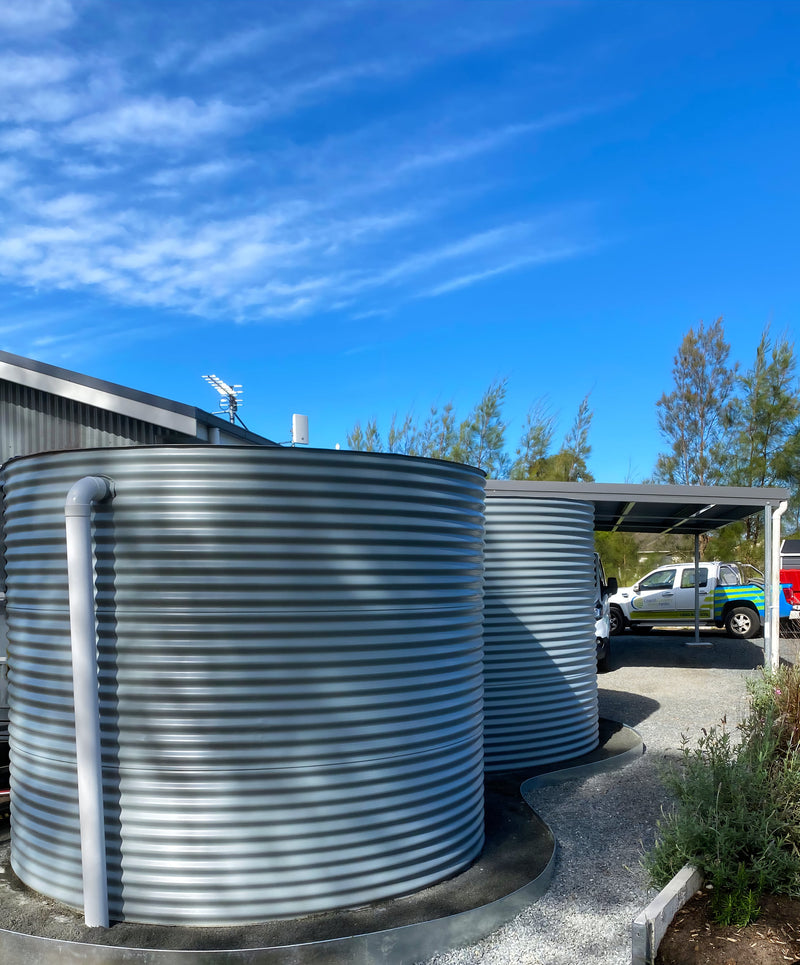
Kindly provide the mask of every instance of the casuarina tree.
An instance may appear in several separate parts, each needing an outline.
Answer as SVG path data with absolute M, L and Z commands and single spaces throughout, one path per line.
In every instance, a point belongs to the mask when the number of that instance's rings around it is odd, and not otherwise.
M 729 362 L 730 347 L 724 338 L 723 321 L 721 316 L 708 328 L 701 321 L 696 332 L 692 327 L 682 341 L 674 360 L 673 370 L 674 388 L 670 393 L 663 394 L 656 404 L 659 430 L 669 444 L 668 451 L 659 455 L 655 470 L 656 481 L 690 485 L 711 485 L 721 482 L 724 444 L 733 420 L 733 395 L 736 384 L 737 365 Z

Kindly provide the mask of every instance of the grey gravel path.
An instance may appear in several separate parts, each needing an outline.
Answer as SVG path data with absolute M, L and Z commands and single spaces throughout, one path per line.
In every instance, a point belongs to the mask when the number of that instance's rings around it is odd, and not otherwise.
M 733 726 L 746 708 L 746 681 L 763 663 L 763 641 L 733 641 L 720 634 L 703 634 L 710 647 L 689 647 L 686 631 L 655 631 L 645 636 L 613 638 L 612 671 L 599 677 L 600 714 L 637 728 L 647 748 L 644 756 L 626 768 L 533 791 L 528 802 L 553 829 L 558 843 L 557 867 L 548 893 L 509 923 L 477 944 L 434 957 L 427 965 L 628 965 L 631 955 L 631 922 L 656 893 L 649 888 L 639 862 L 643 847 L 651 846 L 662 807 L 670 805 L 658 775 L 665 761 L 678 757 L 682 734 L 693 740 L 705 729 L 725 718 Z M 781 641 L 782 655 L 794 663 L 797 653 L 797 641 Z

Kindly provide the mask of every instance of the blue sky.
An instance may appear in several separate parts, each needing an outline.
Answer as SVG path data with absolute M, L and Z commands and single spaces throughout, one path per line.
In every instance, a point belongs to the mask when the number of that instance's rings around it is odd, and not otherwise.
M 641 481 L 661 449 L 654 402 L 671 387 L 672 358 L 688 327 L 723 316 L 733 356 L 748 366 L 765 323 L 776 332 L 798 328 L 800 2 L 526 2 L 522 0 L 326 0 L 322 2 L 100 2 L 96 0 L 5 0 L 0 8 L 0 348 L 212 410 L 217 397 L 200 377 L 209 372 L 244 386 L 243 418 L 249 428 L 278 440 L 289 439 L 292 411 L 309 415 L 312 446 L 343 445 L 353 423 L 375 416 L 385 432 L 392 415 L 453 401 L 462 418 L 492 380 L 508 378 L 508 443 L 512 453 L 530 407 L 543 398 L 558 417 L 559 442 L 587 392 L 594 415 L 590 468 L 598 481 Z

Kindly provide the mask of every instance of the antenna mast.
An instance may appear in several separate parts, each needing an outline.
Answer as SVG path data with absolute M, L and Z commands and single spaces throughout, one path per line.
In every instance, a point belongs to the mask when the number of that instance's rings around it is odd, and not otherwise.
M 232 425 L 238 420 L 245 429 L 246 427 L 237 412 L 242 404 L 242 385 L 230 385 L 215 375 L 211 374 L 202 376 L 220 395 L 219 405 L 220 409 L 216 414 L 223 415 L 227 414 Z

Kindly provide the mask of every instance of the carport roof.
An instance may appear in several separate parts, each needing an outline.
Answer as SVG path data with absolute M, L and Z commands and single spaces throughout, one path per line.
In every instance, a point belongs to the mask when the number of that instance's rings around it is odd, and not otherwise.
M 621 531 L 647 533 L 699 534 L 713 530 L 763 511 L 768 506 L 774 509 L 791 495 L 785 488 L 761 488 L 640 484 L 565 483 L 504 480 L 487 480 L 486 496 L 512 496 L 522 498 L 569 498 L 593 503 L 595 508 L 595 529 L 599 531 Z

